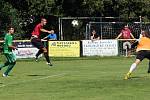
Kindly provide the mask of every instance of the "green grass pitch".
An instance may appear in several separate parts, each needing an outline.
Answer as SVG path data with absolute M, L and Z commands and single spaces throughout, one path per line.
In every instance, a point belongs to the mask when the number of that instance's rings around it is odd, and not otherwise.
M 129 80 L 123 80 L 124 76 L 128 71 L 130 66 L 134 60 L 134 58 L 116 57 L 103 57 L 105 58 L 97 57 L 85 57 L 81 58 L 52 58 L 54 66 L 52 67 L 47 66 L 44 60 L 39 61 L 41 62 L 36 62 L 32 60 L 19 60 L 8 78 L 2 77 L 0 75 L 0 100 L 149 100 L 150 96 L 150 74 L 147 74 L 148 60 L 144 60 L 133 74 L 133 78 Z M 5 69 L 3 69 L 0 73 L 2 75 Z M 0 62 L 1 64 L 3 60 L 1 58 Z

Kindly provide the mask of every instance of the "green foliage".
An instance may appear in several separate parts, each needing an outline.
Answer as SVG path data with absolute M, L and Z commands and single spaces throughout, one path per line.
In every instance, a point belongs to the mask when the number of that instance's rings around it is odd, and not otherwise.
M 149 8 L 150 4 L 150 0 L 21 0 L 17 1 L 20 3 L 12 2 L 13 0 L 9 2 L 12 6 L 13 5 L 12 9 L 16 9 L 21 12 L 20 13 L 27 15 L 36 15 L 40 16 L 44 15 L 48 15 L 67 16 L 110 16 L 121 17 L 125 16 L 130 17 L 134 17 L 145 16 L 150 17 L 150 13 L 149 15 L 150 10 Z M 5 2 L 8 0 L 2 0 L 3 3 L 0 4 L 4 5 L 6 3 L 7 6 L 8 4 L 8 2 Z M 23 2 L 26 5 L 21 4 L 19 4 Z M 10 8 L 9 6 L 8 8 Z M 6 8 L 5 10 L 7 10 Z
M 84 3 L 83 1 L 80 7 L 80 9 L 78 9 L 78 13 L 79 11 L 78 15 L 79 13 L 82 17 L 82 15 L 87 16 L 99 16 L 97 15 L 101 16 L 102 14 L 103 9 L 104 11 L 103 6 L 104 6 L 102 0 L 84 0 Z
M 19 18 L 19 14 L 17 10 L 18 9 L 14 9 L 11 4 L 7 3 L 9 2 L 4 2 L 3 0 L 1 1 L 0 1 L 2 5 L 1 4 L 0 12 L 1 12 L 0 16 L 1 20 L 0 18 L 1 25 L 2 24 L 0 28 L 1 30 L 1 32 L 6 33 L 7 31 L 7 27 L 10 25 L 14 26 L 16 31 L 15 37 L 19 37 L 18 38 L 22 36 L 19 36 L 23 33 L 20 26 L 19 27 L 19 22 L 22 20 Z
M 52 15 L 51 10 L 52 12 L 52 7 L 54 4 L 54 0 L 25 0 L 27 1 L 29 6 L 28 9 L 28 13 L 31 15 Z
M 26 27 L 23 31 L 22 28 L 23 27 L 27 25 L 24 25 L 24 22 L 29 19 L 31 15 L 36 16 L 41 16 L 50 15 L 60 17 L 60 16 L 64 16 L 79 17 L 77 16 L 84 17 L 91 17 L 89 16 L 96 17 L 118 17 L 122 18 L 126 21 L 130 20 L 129 19 L 129 17 L 137 17 L 141 16 L 144 17 L 142 21 L 149 21 L 150 19 L 150 8 L 149 10 L 150 4 L 150 0 L 17 0 L 17 3 L 16 0 L 0 0 L 0 28 L 1 32 L 4 32 L 5 31 L 7 26 L 11 24 L 15 26 L 17 31 L 16 37 L 21 38 L 22 38 L 23 35 L 28 32 L 26 29 L 28 30 Z M 57 26 L 58 22 L 56 25 L 53 26 Z M 36 18 L 34 21 L 34 23 L 36 19 L 37 20 Z

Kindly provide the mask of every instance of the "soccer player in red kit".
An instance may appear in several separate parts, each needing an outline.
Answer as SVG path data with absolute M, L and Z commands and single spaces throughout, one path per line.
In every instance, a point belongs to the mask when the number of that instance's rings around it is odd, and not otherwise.
M 39 49 L 39 50 L 36 55 L 36 62 L 37 60 L 39 55 L 43 53 L 46 59 L 48 65 L 52 66 L 52 65 L 49 58 L 47 48 L 46 50 L 46 46 L 45 48 L 40 38 L 41 31 L 42 32 L 50 33 L 52 32 L 44 29 L 43 30 L 43 26 L 47 24 L 47 20 L 44 18 L 42 18 L 40 23 L 36 25 L 32 33 L 31 39 L 31 43 L 37 48 Z

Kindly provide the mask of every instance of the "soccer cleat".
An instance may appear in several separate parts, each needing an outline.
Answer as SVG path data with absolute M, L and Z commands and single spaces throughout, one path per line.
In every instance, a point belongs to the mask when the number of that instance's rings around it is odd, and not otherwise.
M 125 77 L 124 79 L 126 80 L 131 78 L 131 74 L 132 73 L 128 72 Z
M 38 62 L 38 57 L 35 57 L 35 61 Z
M 38 59 L 36 57 L 35 61 L 38 62 Z
M 47 65 L 52 66 L 54 66 L 50 63 L 47 63 Z
M 3 75 L 3 77 L 7 77 L 9 76 L 3 73 L 2 77 Z
M 147 73 L 148 73 L 149 75 L 150 71 L 149 69 Z

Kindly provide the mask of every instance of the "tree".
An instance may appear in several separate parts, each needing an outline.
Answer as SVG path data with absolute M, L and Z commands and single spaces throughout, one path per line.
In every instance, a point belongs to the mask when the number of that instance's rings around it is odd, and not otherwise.
M 10 25 L 14 26 L 16 30 L 17 30 L 15 35 L 18 37 L 22 37 L 20 36 L 22 33 L 20 25 L 19 27 L 19 22 L 22 20 L 19 18 L 19 14 L 16 9 L 13 8 L 12 5 L 9 4 L 9 3 L 2 0 L 0 2 L 1 6 L 0 4 L 0 14 L 1 12 L 0 17 L 0 27 L 1 33 L 6 33 L 7 27 Z
M 137 17 L 139 22 L 139 16 L 140 16 L 144 17 L 142 21 L 149 21 L 150 19 L 150 10 L 149 8 L 150 4 L 150 0 L 17 0 L 17 3 L 16 0 L 0 0 L 0 30 L 3 31 L 5 30 L 7 25 L 12 24 L 13 24 L 17 26 L 17 30 L 19 30 L 19 37 L 26 33 L 29 33 L 29 28 L 36 22 L 40 15 L 41 16 L 45 16 L 49 17 L 53 16 L 62 17 L 60 16 L 83 17 L 91 17 L 89 16 L 96 17 L 118 17 L 123 18 L 123 21 L 129 21 L 131 17 Z M 53 26 L 58 26 L 57 23 L 53 23 L 56 24 Z M 49 20 L 51 20 L 50 17 Z M 52 20 L 54 20 L 53 17 Z
M 54 15 L 50 12 L 52 12 L 52 8 L 54 4 L 54 0 L 26 0 L 28 3 L 28 13 L 34 15 L 42 15 L 40 16 L 45 15 Z
M 103 4 L 102 0 L 65 0 L 62 2 L 62 6 L 64 13 L 63 11 L 65 17 L 66 16 L 81 16 L 79 17 L 87 16 L 85 17 L 90 16 L 101 16 L 102 13 L 101 13 L 103 9 Z

